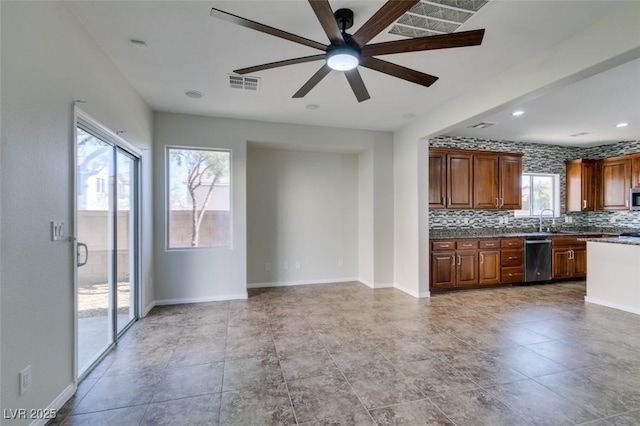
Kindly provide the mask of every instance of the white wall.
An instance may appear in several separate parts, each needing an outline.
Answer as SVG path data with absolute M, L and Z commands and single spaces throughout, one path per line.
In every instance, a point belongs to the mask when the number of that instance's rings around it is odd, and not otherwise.
M 374 199 L 374 181 L 373 176 L 374 172 L 373 155 L 372 150 L 368 150 L 358 156 L 358 185 L 359 189 L 358 194 L 358 251 L 359 255 L 358 264 L 358 268 L 360 281 L 371 287 L 375 281 L 375 243 L 373 230 L 374 228 L 374 217 L 373 213 Z
M 152 115 L 147 106 L 88 35 L 67 6 L 60 2 L 1 2 L 1 79 L 2 97 L 1 160 L 0 177 L 1 187 L 0 310 L 2 343 L 0 368 L 1 408 L 47 408 L 59 395 L 73 390 L 74 328 L 73 246 L 70 241 L 50 242 L 50 220 L 64 220 L 68 232 L 72 229 L 73 175 L 73 99 L 84 99 L 83 110 L 114 130 L 126 130 L 125 139 L 142 149 L 151 149 Z M 151 247 L 151 192 L 146 186 L 143 190 L 143 247 Z M 32 366 L 33 386 L 26 394 L 19 396 L 18 372 L 28 365 Z M 142 271 L 146 280 L 151 269 L 151 257 L 148 250 L 143 249 Z M 146 181 L 150 183 L 151 165 L 147 154 L 142 165 Z M 153 300 L 153 295 L 145 294 L 146 303 Z
M 386 177 L 392 168 L 391 133 L 385 132 L 365 131 L 312 126 L 281 124 L 244 120 L 165 113 L 156 113 L 154 122 L 155 208 L 157 213 L 155 227 L 156 242 L 155 249 L 155 292 L 158 303 L 171 303 L 201 300 L 215 300 L 245 297 L 248 279 L 247 270 L 248 242 L 255 237 L 247 235 L 247 208 L 251 206 L 247 201 L 247 146 L 249 142 L 253 148 L 272 148 L 320 153 L 359 154 L 371 149 L 378 157 L 380 174 Z M 232 196 L 233 248 L 227 249 L 167 251 L 164 225 L 166 218 L 164 199 L 165 184 L 164 151 L 166 145 L 227 148 L 232 150 Z M 393 214 L 385 213 L 376 221 L 372 230 L 374 242 L 377 236 L 388 238 L 388 228 L 392 227 Z M 393 247 L 388 243 L 380 252 L 380 259 L 370 260 L 382 263 L 379 268 L 392 272 Z M 390 201 L 393 196 L 391 184 L 374 186 L 374 196 Z M 318 280 L 335 278 L 331 270 L 324 276 L 315 276 Z M 357 180 L 358 162 L 354 160 L 353 165 Z M 289 272 L 297 259 L 290 259 Z M 265 260 L 256 260 L 256 264 L 264 266 Z M 251 269 L 251 279 L 258 272 Z M 353 262 L 359 261 L 352 255 Z
M 249 149 L 247 153 L 247 266 L 249 287 L 343 281 L 358 279 L 358 157 L 354 154 L 324 153 L 301 151 L 256 149 Z M 271 263 L 270 271 L 265 271 L 265 263 Z

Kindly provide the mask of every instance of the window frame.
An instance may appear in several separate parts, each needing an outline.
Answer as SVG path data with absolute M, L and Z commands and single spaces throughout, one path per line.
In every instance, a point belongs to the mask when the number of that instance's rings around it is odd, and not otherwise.
M 560 217 L 561 212 L 560 209 L 560 175 L 555 173 L 522 172 L 520 176 L 522 183 L 522 178 L 526 176 L 529 177 L 531 183 L 533 177 L 551 177 L 553 186 L 552 205 L 553 215 L 546 214 L 541 217 L 551 217 L 556 218 Z M 531 201 L 529 210 L 529 214 L 518 214 L 518 210 L 514 210 L 514 218 L 518 219 L 519 218 L 539 218 L 540 214 L 533 214 L 532 209 L 533 204 Z
M 164 171 L 165 175 L 164 202 L 165 222 L 164 226 L 165 240 L 165 251 L 204 251 L 234 250 L 234 213 L 233 178 L 233 154 L 232 149 L 196 146 L 170 145 L 166 145 L 164 152 Z M 170 232 L 171 221 L 170 196 L 170 150 L 182 150 L 203 151 L 224 152 L 228 154 L 229 164 L 228 170 L 229 188 L 229 239 L 228 244 L 216 246 L 190 247 L 171 247 Z

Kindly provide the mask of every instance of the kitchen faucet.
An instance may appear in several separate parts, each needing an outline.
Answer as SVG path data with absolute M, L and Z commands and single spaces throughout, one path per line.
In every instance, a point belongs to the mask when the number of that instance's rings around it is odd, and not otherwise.
M 552 214 L 552 225 L 555 225 L 555 221 L 554 212 L 552 209 L 544 209 L 540 212 L 539 231 L 540 232 L 542 232 L 542 223 L 543 215 L 545 211 L 550 211 Z

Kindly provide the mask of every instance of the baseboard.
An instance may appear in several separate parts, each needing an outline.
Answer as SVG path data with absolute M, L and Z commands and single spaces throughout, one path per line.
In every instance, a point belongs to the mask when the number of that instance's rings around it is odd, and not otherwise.
M 395 287 L 393 283 L 372 283 L 368 281 L 361 278 L 357 280 L 357 281 L 372 289 L 391 288 Z
M 308 280 L 294 281 L 278 282 L 256 283 L 248 283 L 246 288 L 254 288 L 277 287 L 296 286 L 301 285 L 320 284 L 339 283 L 348 282 L 359 281 L 359 278 L 355 277 L 347 277 L 345 278 L 324 279 L 318 280 Z
M 77 389 L 77 385 L 75 383 L 71 383 L 56 397 L 46 409 L 41 411 L 49 413 L 55 410 L 56 411 L 60 410 L 64 405 L 75 393 Z M 47 424 L 50 419 L 46 419 L 37 419 L 31 422 L 30 426 L 43 426 Z
M 627 312 L 636 314 L 640 314 L 640 309 L 638 308 L 623 305 L 611 302 L 600 300 L 602 299 L 593 298 L 585 295 L 585 300 L 586 302 L 595 304 L 615 309 Z
M 412 290 L 410 290 L 404 287 L 397 284 L 396 283 L 393 287 L 399 290 L 416 298 L 426 298 L 430 297 L 430 293 L 429 291 L 425 292 L 416 292 Z
M 142 317 L 146 317 L 149 313 L 156 305 L 156 301 L 152 301 L 145 309 L 143 313 Z
M 241 299 L 245 299 L 249 298 L 247 292 L 239 294 L 233 294 L 214 296 L 199 297 L 185 298 L 163 299 L 157 300 L 153 302 L 154 306 L 169 305 L 179 304 L 198 303 L 220 301 L 236 300 Z

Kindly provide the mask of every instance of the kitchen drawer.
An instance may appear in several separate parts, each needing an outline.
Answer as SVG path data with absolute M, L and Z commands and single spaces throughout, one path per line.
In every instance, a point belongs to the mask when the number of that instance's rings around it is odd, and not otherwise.
M 517 267 L 505 267 L 501 268 L 501 283 L 508 283 L 523 282 L 524 278 L 523 273 L 523 266 Z
M 484 239 L 479 241 L 479 248 L 482 249 L 496 249 L 500 247 L 500 243 L 499 240 L 494 240 Z
M 456 243 L 456 249 L 459 250 L 470 250 L 477 249 L 478 247 L 478 240 L 468 240 L 464 239 L 466 240 L 458 240 Z
M 441 241 L 432 241 L 431 245 L 432 251 L 453 250 L 455 249 L 455 241 L 453 240 L 445 240 Z
M 504 248 L 522 248 L 524 244 L 523 243 L 523 239 L 521 238 L 506 238 L 501 240 L 501 247 Z
M 506 267 L 515 267 L 519 266 L 522 267 L 523 263 L 524 255 L 523 257 L 524 252 L 520 249 L 512 250 L 506 249 L 501 250 L 501 266 Z
M 554 248 L 563 247 L 586 247 L 586 241 L 578 241 L 586 236 L 554 236 L 550 239 L 552 239 L 552 244 Z

